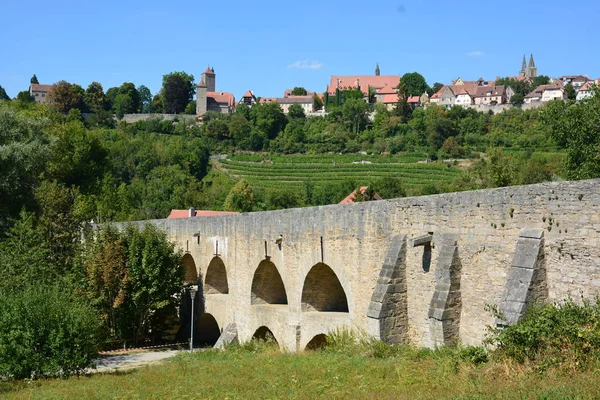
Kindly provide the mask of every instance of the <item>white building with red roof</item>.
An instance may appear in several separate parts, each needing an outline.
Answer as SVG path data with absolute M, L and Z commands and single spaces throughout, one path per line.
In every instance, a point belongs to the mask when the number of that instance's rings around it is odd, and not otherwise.
M 588 81 L 582 86 L 581 86 L 577 92 L 576 100 L 578 101 L 586 99 L 594 96 L 594 85 L 595 87 L 594 81 Z
M 52 85 L 40 84 L 31 84 L 29 90 L 30 95 L 31 95 L 35 102 L 40 103 L 45 103 L 49 101 L 47 97 L 48 93 L 52 87 Z

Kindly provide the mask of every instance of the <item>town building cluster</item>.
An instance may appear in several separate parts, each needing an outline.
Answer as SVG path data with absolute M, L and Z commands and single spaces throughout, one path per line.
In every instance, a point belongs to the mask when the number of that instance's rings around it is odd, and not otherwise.
M 360 90 L 365 101 L 380 103 L 391 109 L 399 102 L 398 88 L 401 77 L 397 75 L 381 75 L 378 62 L 373 75 L 332 76 L 324 94 L 307 93 L 302 95 L 295 95 L 291 89 L 285 91 L 283 97 L 257 97 L 252 90 L 247 90 L 237 103 L 233 94 L 216 90 L 216 74 L 214 68 L 208 67 L 201 75 L 201 79 L 196 88 L 196 115 L 201 116 L 210 111 L 225 114 L 232 113 L 240 103 L 251 107 L 257 104 L 276 103 L 280 105 L 284 113 L 288 112 L 290 105 L 299 104 L 307 115 L 325 111 L 316 109 L 316 98 L 320 99 L 320 103 L 327 103 L 329 97 L 336 96 L 339 100 L 339 93 L 350 90 Z M 459 106 L 480 109 L 492 109 L 497 106 L 501 107 L 510 104 L 515 93 L 514 89 L 499 82 L 499 76 L 494 80 L 479 79 L 474 81 L 464 80 L 460 77 L 444 86 L 430 97 L 426 92 L 418 96 L 411 96 L 406 100 L 412 107 L 426 107 L 435 104 L 446 107 Z M 595 80 L 583 75 L 569 75 L 558 78 L 551 78 L 549 83 L 537 86 L 521 100 L 531 108 L 555 99 L 567 100 L 567 85 L 571 85 L 577 94 L 575 99 L 580 100 L 593 96 L 595 86 L 600 84 L 600 78 Z M 527 64 L 524 54 L 519 74 L 508 78 L 531 84 L 538 76 L 538 70 L 532 54 Z M 32 84 L 29 92 L 36 102 L 47 103 L 47 95 L 52 85 Z

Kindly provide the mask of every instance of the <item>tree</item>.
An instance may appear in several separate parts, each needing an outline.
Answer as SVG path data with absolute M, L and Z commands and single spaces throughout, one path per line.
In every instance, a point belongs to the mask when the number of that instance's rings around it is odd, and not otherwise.
M 301 87 L 294 87 L 291 93 L 292 96 L 306 96 L 308 92 L 307 91 L 305 88 Z
M 550 83 L 550 79 L 548 76 L 544 75 L 542 75 L 535 77 L 532 81 L 531 88 L 534 89 L 541 85 L 545 85 Z
M 402 182 L 399 178 L 391 176 L 385 176 L 374 183 L 374 188 L 377 193 L 384 199 L 389 199 L 402 197 L 406 197 L 406 191 L 403 186 Z
M 144 336 L 151 332 L 156 334 L 153 324 L 153 316 L 165 308 L 174 307 L 180 294 L 183 278 L 183 271 L 180 266 L 182 251 L 175 249 L 175 245 L 167 239 L 166 234 L 151 224 L 147 224 L 141 230 L 133 226 L 128 226 L 122 233 L 108 227 L 102 230 L 90 240 L 88 255 L 85 261 L 85 270 L 87 282 L 87 290 L 115 338 L 126 338 Z
M 144 85 L 140 85 L 137 89 L 140 99 L 140 112 L 145 114 L 154 112 L 152 110 L 153 103 L 152 105 L 152 95 L 150 89 Z
M 590 179 L 600 177 L 600 158 L 598 150 L 600 143 L 600 97 L 597 93 L 592 97 L 573 104 L 555 101 L 548 104 L 542 111 L 542 122 L 551 129 L 551 135 L 558 144 L 566 148 L 567 152 L 567 158 L 564 168 L 568 179 Z
M 524 96 L 522 94 L 518 93 L 517 93 L 510 97 L 510 103 L 517 105 L 522 104 L 523 104 L 524 100 Z
M 224 208 L 228 211 L 248 212 L 252 211 L 255 205 L 255 198 L 253 190 L 246 180 L 242 179 L 233 186 L 228 195 L 225 201 Z
M 304 110 L 302 106 L 298 104 L 292 104 L 288 109 L 288 119 L 292 120 L 295 119 L 299 119 L 304 120 L 306 117 Z
M 251 130 L 251 126 L 247 119 L 240 113 L 239 115 L 236 111 L 230 118 L 228 126 L 229 126 L 229 131 L 232 137 L 236 143 L 239 143 L 250 135 Z
M 398 101 L 396 105 L 395 115 L 400 117 L 402 123 L 406 123 L 411 119 L 413 109 L 408 103 L 408 99 L 409 95 L 408 95 L 406 87 L 403 80 L 401 80 L 397 87 L 398 95 Z
M 280 105 L 274 102 L 272 103 L 262 104 L 253 106 L 250 111 L 251 118 L 256 130 L 262 133 L 271 140 L 275 138 L 285 127 L 287 123 L 287 119 Z
M 30 84 L 39 84 L 39 82 L 37 76 L 34 74 L 30 80 Z
M 7 94 L 5 90 L 1 85 L 0 87 L 0 101 L 5 100 L 10 100 L 10 98 Z
M 88 87 L 85 92 L 84 96 L 84 100 L 87 107 L 91 112 L 96 113 L 104 109 L 106 104 L 106 97 L 104 93 L 103 88 L 101 84 L 97 82 L 92 82 Z
M 319 111 L 319 110 L 323 109 L 324 103 L 323 101 L 318 94 L 314 93 L 313 96 L 313 107 L 315 111 Z
M 419 96 L 426 92 L 429 92 L 431 89 L 422 75 L 416 72 L 407 73 L 402 76 L 400 81 L 404 86 L 404 91 L 407 96 Z
M 236 108 L 234 114 L 243 116 L 248 122 L 251 118 L 250 112 L 251 108 L 246 104 L 244 103 L 240 103 Z
M 207 123 L 205 128 L 205 132 L 207 136 L 214 138 L 218 140 L 225 140 L 231 138 L 230 134 L 229 127 L 226 121 L 219 119 L 215 119 Z
M 33 103 L 34 101 L 34 97 L 32 96 L 31 95 L 29 91 L 22 91 L 18 93 L 16 97 L 17 101 L 21 102 L 22 103 Z
M 84 106 L 84 89 L 80 86 L 76 84 L 72 84 L 63 80 L 53 85 L 48 92 L 48 99 L 51 105 L 58 111 L 62 113 L 68 113 L 71 109 L 75 108 L 82 110 Z
M 532 87 L 528 81 L 524 80 L 518 80 L 510 77 L 500 78 L 500 79 L 496 80 L 495 85 L 498 86 L 504 86 L 512 88 L 516 95 L 522 96 L 524 98 L 527 94 L 531 92 L 531 90 L 537 87 L 536 85 Z M 519 98 L 517 96 L 517 101 Z
M 194 83 L 194 77 L 184 72 L 174 72 L 163 75 L 162 88 L 162 95 L 164 104 L 165 112 L 173 114 L 182 113 L 185 109 L 186 105 L 191 101 L 195 92 Z
M 45 377 L 60 377 L 65 378 L 71 375 L 82 373 L 84 369 L 91 366 L 91 361 L 97 354 L 96 347 L 100 340 L 100 322 L 97 314 L 90 304 L 72 289 L 57 282 L 48 285 L 32 284 L 18 293 L 9 293 L 0 291 L 0 375 L 5 379 L 21 380 L 26 379 L 37 379 Z
M 162 96 L 158 93 L 153 97 L 152 104 L 152 109 L 154 113 L 164 113 L 164 109 Z
M 351 131 L 353 134 L 357 135 L 359 131 L 367 125 L 368 121 L 369 105 L 361 99 L 352 99 L 344 102 L 343 106 L 341 108 L 341 115 L 343 121 Z
M 565 91 L 569 100 L 575 100 L 577 96 L 577 92 L 576 91 L 571 83 L 568 83 L 565 87 Z
M 123 114 L 127 114 L 138 113 L 140 109 L 140 95 L 134 84 L 129 82 L 125 82 L 118 88 L 114 98 L 114 107 L 116 113 L 117 111 L 117 104 Z M 119 94 L 121 96 L 119 99 Z

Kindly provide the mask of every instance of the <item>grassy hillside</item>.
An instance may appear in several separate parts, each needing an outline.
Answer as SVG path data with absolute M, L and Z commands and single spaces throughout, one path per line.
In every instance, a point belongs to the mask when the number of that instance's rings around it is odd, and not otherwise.
M 412 155 L 395 157 L 356 155 L 326 155 L 318 156 L 300 155 L 278 156 L 233 156 L 218 162 L 217 167 L 226 174 L 236 178 L 245 178 L 252 186 L 272 189 L 301 187 L 305 181 L 311 181 L 316 187 L 346 180 L 353 180 L 360 185 L 367 185 L 375 180 L 388 176 L 400 178 L 407 189 L 415 189 L 427 184 L 452 181 L 460 172 L 459 168 L 451 163 L 441 162 L 419 163 L 424 157 Z

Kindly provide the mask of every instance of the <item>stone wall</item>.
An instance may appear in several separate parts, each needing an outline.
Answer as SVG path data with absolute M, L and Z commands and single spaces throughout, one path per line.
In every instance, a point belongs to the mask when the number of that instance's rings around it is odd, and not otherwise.
M 303 349 L 316 336 L 343 326 L 354 328 L 391 342 L 408 342 L 423 346 L 434 346 L 458 339 L 467 344 L 479 344 L 485 336 L 486 326 L 498 322 L 485 310 L 486 304 L 521 304 L 535 298 L 556 301 L 569 297 L 592 296 L 600 292 L 600 180 L 552 183 L 361 203 L 211 217 L 147 221 L 158 226 L 193 257 L 200 281 L 207 284 L 204 295 L 205 310 L 213 316 L 221 330 L 228 326 L 228 336 L 244 341 L 250 339 L 260 327 L 267 327 L 281 346 L 291 350 Z M 211 276 L 215 258 L 222 264 L 221 272 L 226 274 L 227 290 L 210 291 L 218 281 Z M 525 288 L 510 284 L 520 276 L 530 277 Z M 284 303 L 279 281 L 272 269 L 277 268 L 286 295 Z M 339 305 L 340 291 L 346 296 L 347 310 Z M 270 272 L 255 273 L 260 264 L 269 266 Z M 543 240 L 534 238 L 528 232 L 543 233 Z M 269 283 L 273 285 L 273 297 L 266 294 Z M 521 271 L 514 268 L 528 268 L 532 271 Z
M 196 115 L 182 114 L 156 114 L 124 114 L 122 121 L 129 123 L 133 123 L 138 121 L 152 119 L 177 120 L 181 121 L 182 120 L 194 120 L 196 117 Z

